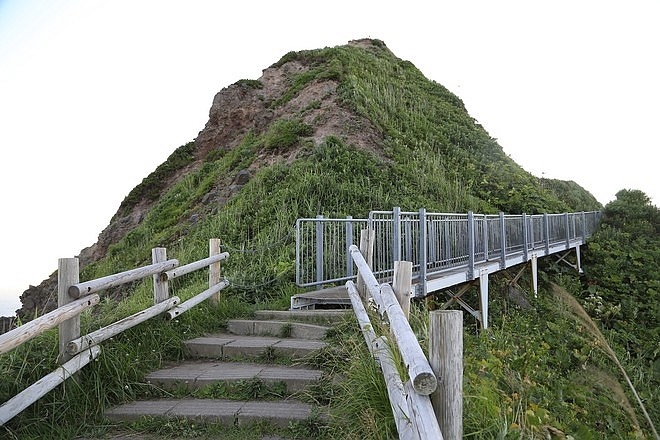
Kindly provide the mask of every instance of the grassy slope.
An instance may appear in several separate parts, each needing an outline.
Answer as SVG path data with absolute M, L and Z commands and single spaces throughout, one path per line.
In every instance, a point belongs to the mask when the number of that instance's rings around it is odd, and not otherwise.
M 339 79 L 342 104 L 371 119 L 385 134 L 386 160 L 356 149 L 337 138 L 329 138 L 316 147 L 305 141 L 306 130 L 296 130 L 294 141 L 286 140 L 287 149 L 301 148 L 292 164 L 280 162 L 261 170 L 219 211 L 199 203 L 211 187 L 247 167 L 264 148 L 277 154 L 271 142 L 275 132 L 248 135 L 236 150 L 212 155 L 201 167 L 187 174 L 161 196 L 141 224 L 110 249 L 106 258 L 85 268 L 82 280 L 124 270 L 149 261 L 151 247 L 167 246 L 169 256 L 187 262 L 205 256 L 208 237 L 219 236 L 232 254 L 223 271 L 236 285 L 227 295 L 233 299 L 220 314 L 203 307 L 172 324 L 152 322 L 105 345 L 102 359 L 81 375 L 85 390 L 71 386 L 53 393 L 8 426 L 20 433 L 44 433 L 56 426 L 74 430 L 85 423 L 94 423 L 103 406 L 154 391 L 140 379 L 143 372 L 156 367 L 163 359 L 180 358 L 180 340 L 218 327 L 226 317 L 239 315 L 266 301 L 284 305 L 293 290 L 294 241 L 292 228 L 296 218 L 320 215 L 360 217 L 372 209 L 386 209 L 397 205 L 409 210 L 421 207 L 436 211 L 519 212 L 562 211 L 594 208 L 572 204 L 590 199 L 585 193 L 564 202 L 514 163 L 488 134 L 467 114 L 461 101 L 440 85 L 426 80 L 411 63 L 394 58 L 385 47 L 373 46 L 369 51 L 349 46 L 288 54 L 280 63 L 296 58 L 315 68 L 292 81 L 290 90 L 272 105 L 280 105 L 316 78 Z M 528 426 L 530 434 L 541 423 L 552 422 L 563 428 L 587 429 L 589 401 L 567 405 L 557 400 L 572 383 L 565 372 L 576 368 L 583 352 L 589 353 L 588 344 L 577 341 L 555 353 L 545 337 L 572 338 L 571 326 L 549 302 L 541 301 L 534 312 L 523 313 L 507 309 L 494 320 L 495 340 L 466 334 L 467 419 L 465 432 L 480 433 L 476 438 L 490 438 L 505 429 Z M 0 396 L 10 396 L 54 365 L 53 333 L 2 359 L 3 373 L 19 377 L 14 385 L 3 382 Z M 107 301 L 97 316 L 85 316 L 84 327 L 92 328 L 126 315 L 150 303 L 149 284 L 141 283 L 126 291 L 127 299 L 118 305 Z M 174 284 L 174 293 L 185 299 L 204 286 L 203 276 Z M 369 405 L 368 420 L 387 424 L 386 414 L 373 411 L 383 406 L 380 400 Z M 601 409 L 616 419 L 613 430 L 626 422 L 614 405 Z M 364 360 L 364 355 L 357 343 L 353 358 Z M 158 168 L 169 176 L 173 168 L 165 164 Z M 528 421 L 529 411 L 540 417 L 540 422 Z M 191 214 L 199 214 L 198 221 L 190 222 Z M 534 376 L 534 368 L 543 372 L 541 377 Z M 349 341 L 357 336 L 347 331 Z M 86 414 L 81 422 L 76 414 Z M 522 417 L 508 416 L 511 411 Z

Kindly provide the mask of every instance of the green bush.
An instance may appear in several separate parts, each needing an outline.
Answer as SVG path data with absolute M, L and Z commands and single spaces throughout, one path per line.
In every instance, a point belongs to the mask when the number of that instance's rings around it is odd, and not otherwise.
M 313 133 L 313 129 L 309 125 L 305 124 L 299 119 L 281 119 L 273 122 L 264 136 L 263 143 L 264 147 L 271 150 L 286 150 L 298 144 L 300 138 L 309 136 Z

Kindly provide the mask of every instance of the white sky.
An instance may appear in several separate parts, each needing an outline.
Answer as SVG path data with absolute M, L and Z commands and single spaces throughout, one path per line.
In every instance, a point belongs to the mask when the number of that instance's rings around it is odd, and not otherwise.
M 38 284 L 57 268 L 57 258 L 74 256 L 94 242 L 129 191 L 179 146 L 195 138 L 206 122 L 213 96 L 220 89 L 242 78 L 254 78 L 288 51 L 339 45 L 355 38 L 381 38 L 396 55 L 414 63 L 429 78 L 442 84 L 462 98 L 468 110 L 519 164 L 536 175 L 577 181 L 605 204 L 622 188 L 642 189 L 658 204 L 660 197 L 657 156 L 660 95 L 659 82 L 660 4 L 657 0 L 451 1 L 345 1 L 319 2 L 284 0 L 271 1 L 23 0 L 0 0 L 0 315 L 18 307 L 17 297 L 31 284 Z

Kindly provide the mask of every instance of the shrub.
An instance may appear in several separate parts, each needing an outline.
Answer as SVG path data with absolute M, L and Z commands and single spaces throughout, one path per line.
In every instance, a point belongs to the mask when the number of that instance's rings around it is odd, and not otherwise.
M 304 123 L 298 119 L 281 119 L 273 123 L 264 137 L 264 147 L 268 149 L 277 150 L 281 150 L 289 148 L 297 144 L 299 140 L 299 138 L 309 136 L 313 133 L 312 127 Z

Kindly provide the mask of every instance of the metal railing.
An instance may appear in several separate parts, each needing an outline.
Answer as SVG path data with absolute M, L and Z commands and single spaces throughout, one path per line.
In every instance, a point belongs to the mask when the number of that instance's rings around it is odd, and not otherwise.
M 368 226 L 368 219 L 354 219 L 349 216 L 344 219 L 329 219 L 319 215 L 312 219 L 298 219 L 296 225 L 296 283 L 301 286 L 310 286 L 325 283 L 331 283 L 345 281 L 355 278 L 354 265 L 348 250 L 350 246 L 359 242 L 360 231 Z
M 416 212 L 405 212 L 395 207 L 392 211 L 372 211 L 367 219 L 332 219 L 321 217 L 298 220 L 296 226 L 296 282 L 300 287 L 316 286 L 355 279 L 355 275 L 347 250 L 351 245 L 359 242 L 359 229 L 368 228 L 374 231 L 373 256 L 373 274 L 382 282 L 392 279 L 395 260 L 411 261 L 413 265 L 413 276 L 418 280 L 425 281 L 430 274 L 465 267 L 470 275 L 476 264 L 499 261 L 501 268 L 506 267 L 508 259 L 518 255 L 526 262 L 531 251 L 545 256 L 563 245 L 568 249 L 584 243 L 598 227 L 600 220 L 600 211 L 533 215 L 496 215 L 445 213 L 427 213 L 424 208 Z

